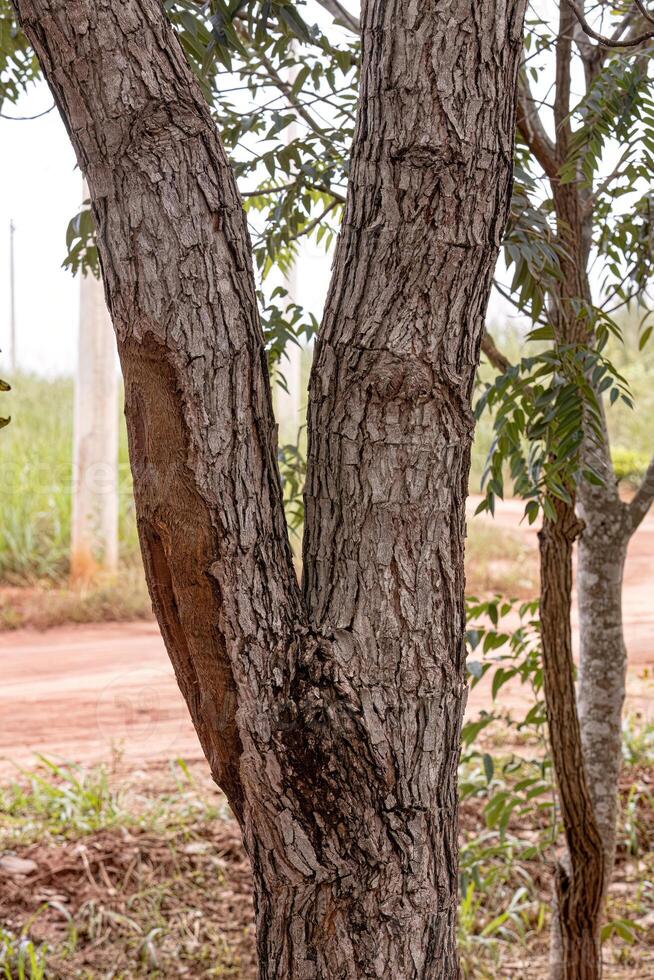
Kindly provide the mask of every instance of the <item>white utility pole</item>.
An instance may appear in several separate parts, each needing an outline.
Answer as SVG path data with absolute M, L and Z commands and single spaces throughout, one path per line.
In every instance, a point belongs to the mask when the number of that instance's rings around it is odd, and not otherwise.
M 102 282 L 90 274 L 81 276 L 77 373 L 75 381 L 72 529 L 71 536 L 71 577 L 79 579 L 90 579 L 99 569 L 114 570 L 117 564 L 118 552 L 118 483 L 117 476 L 118 436 L 117 397 L 118 380 L 115 359 L 115 343 L 113 330 L 105 300 Z M 89 196 L 84 184 L 84 200 Z
M 15 226 L 12 218 L 9 225 L 10 239 L 10 345 L 11 345 L 10 358 L 11 371 L 14 375 L 16 371 L 16 329 L 15 306 L 15 264 L 14 247 Z
M 298 344 L 291 342 L 286 345 L 285 354 L 277 368 L 284 378 L 287 386 L 286 392 L 280 385 L 275 385 L 275 405 L 278 424 L 280 445 L 297 442 L 299 430 L 304 421 L 301 413 L 302 405 L 301 374 L 303 349 Z M 288 292 L 287 304 L 297 303 L 298 299 L 298 265 L 296 261 L 284 280 Z M 297 127 L 293 122 L 287 129 L 286 143 L 290 144 L 297 135 Z M 292 86 L 297 74 L 293 71 L 289 75 L 289 82 Z
M 301 414 L 302 404 L 302 396 L 301 373 L 303 348 L 296 343 L 290 342 L 286 345 L 285 354 L 280 361 L 277 369 L 286 381 L 287 391 L 279 385 L 275 385 L 275 396 L 280 444 L 297 442 L 299 430 L 304 421 Z M 297 302 L 298 290 L 297 264 L 295 263 L 286 278 L 285 285 L 288 291 L 287 303 Z

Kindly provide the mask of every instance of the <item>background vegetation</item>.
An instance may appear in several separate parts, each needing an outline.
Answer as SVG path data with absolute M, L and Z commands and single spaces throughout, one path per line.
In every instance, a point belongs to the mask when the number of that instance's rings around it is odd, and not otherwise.
M 17 375 L 11 392 L 4 394 L 4 408 L 11 417 L 11 424 L 4 429 L 0 446 L 3 492 L 0 498 L 0 586 L 47 586 L 51 593 L 50 609 L 45 611 L 45 625 L 56 616 L 56 590 L 68 582 L 71 503 L 73 387 L 71 378 L 48 379 L 32 375 Z M 615 462 L 626 485 L 641 476 L 651 454 L 654 393 L 651 377 L 654 366 L 654 347 L 638 350 L 637 325 L 625 323 L 623 344 L 612 342 L 610 356 L 629 381 L 636 405 L 635 412 L 619 401 L 608 413 Z M 140 583 L 140 557 L 135 525 L 125 428 L 121 413 L 119 453 L 119 520 L 120 586 L 104 581 L 85 591 L 74 603 L 82 620 L 139 617 L 147 601 Z M 470 523 L 469 562 L 473 590 L 529 593 L 516 577 L 516 568 L 524 559 L 519 540 L 474 521 Z M 470 483 L 471 494 L 479 492 L 481 476 L 492 437 L 492 416 L 485 412 L 477 424 Z M 509 357 L 519 357 L 520 334 L 510 323 L 492 328 Z M 504 571 L 498 574 L 489 573 L 489 563 L 504 562 Z M 282 459 L 282 469 L 289 482 L 292 478 L 292 467 L 286 468 Z M 481 367 L 481 378 L 492 376 L 492 368 Z M 133 597 L 131 608 L 121 601 L 120 595 Z M 111 601 L 118 604 L 115 617 L 110 614 Z M 306 374 L 312 351 L 305 350 Z M 27 602 L 13 594 L 14 605 Z M 13 625 L 5 609 L 4 617 L 5 625 Z

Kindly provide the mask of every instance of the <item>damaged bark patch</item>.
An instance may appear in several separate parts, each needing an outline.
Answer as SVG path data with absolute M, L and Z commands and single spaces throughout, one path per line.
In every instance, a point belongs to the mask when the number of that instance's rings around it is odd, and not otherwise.
M 220 595 L 210 569 L 219 557 L 219 540 L 207 506 L 194 484 L 192 470 L 188 467 L 189 439 L 175 368 L 168 351 L 149 333 L 139 342 L 130 340 L 119 348 L 125 379 L 125 409 L 137 507 L 139 536 L 152 600 L 178 681 L 214 775 L 238 813 L 243 807 L 238 771 L 241 748 L 235 719 L 236 689 L 220 627 L 221 611 Z

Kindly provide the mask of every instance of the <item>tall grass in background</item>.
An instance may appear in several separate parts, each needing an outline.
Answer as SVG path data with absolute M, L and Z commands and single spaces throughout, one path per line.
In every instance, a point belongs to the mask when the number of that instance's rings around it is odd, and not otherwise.
M 12 391 L 3 396 L 3 413 L 11 416 L 11 423 L 3 431 L 0 440 L 0 582 L 19 585 L 41 580 L 60 581 L 66 577 L 69 569 L 71 510 L 73 399 L 73 382 L 69 377 L 46 379 L 32 374 L 19 374 L 11 379 Z M 121 410 L 119 453 L 119 533 L 121 562 L 130 565 L 140 561 L 138 551 L 124 421 Z

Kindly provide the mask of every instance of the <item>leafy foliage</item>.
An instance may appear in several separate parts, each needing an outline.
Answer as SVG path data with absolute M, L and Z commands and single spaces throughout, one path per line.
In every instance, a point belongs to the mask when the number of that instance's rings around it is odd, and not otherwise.
M 485 387 L 475 409 L 477 417 L 486 409 L 493 410 L 494 435 L 482 481 L 486 495 L 477 510 L 494 512 L 495 497 L 504 497 L 504 471 L 508 464 L 513 490 L 527 501 L 525 513 L 530 523 L 534 522 L 542 505 L 550 518 L 555 518 L 551 497 L 570 502 L 570 490 L 582 477 L 594 483 L 601 482 L 601 476 L 583 459 L 580 453 L 584 429 L 598 441 L 603 438 L 602 421 L 598 398 L 605 393 L 612 403 L 619 398 L 631 407 L 631 401 L 625 380 L 602 353 L 583 346 L 556 345 L 530 357 L 525 357 Z M 546 327 L 531 332 L 534 340 L 552 339 L 552 328 Z
M 647 292 L 653 271 L 651 178 L 654 142 L 654 110 L 647 48 L 624 51 L 589 49 L 582 32 L 576 53 L 593 66 L 586 72 L 587 89 L 569 112 L 570 139 L 557 145 L 567 153 L 553 178 L 546 175 L 538 150 L 519 137 L 516 148 L 516 179 L 509 231 L 504 246 L 506 268 L 514 273 L 508 289 L 497 287 L 534 326 L 524 342 L 536 349 L 484 387 L 475 410 L 478 418 L 485 409 L 493 414 L 494 437 L 484 473 L 485 499 L 479 509 L 493 510 L 495 497 L 503 495 L 505 479 L 509 477 L 514 492 L 526 499 L 526 515 L 532 523 L 543 506 L 553 511 L 552 498 L 570 499 L 580 479 L 598 483 L 601 477 L 580 459 L 584 432 L 601 445 L 606 437 L 602 422 L 603 402 L 632 404 L 626 383 L 604 354 L 609 336 L 621 337 L 613 315 L 620 308 L 642 307 L 640 346 L 647 344 L 653 330 Z M 566 217 L 555 208 L 556 185 L 571 185 L 597 232 L 582 277 L 590 274 L 591 262 L 602 262 L 598 294 L 593 300 L 571 297 L 562 288 L 564 266 L 579 259 L 568 251 Z M 550 49 L 556 38 L 547 17 L 529 16 L 525 48 L 526 78 L 542 86 L 541 74 L 551 70 Z M 546 99 L 537 102 L 525 88 L 528 101 L 546 133 L 551 106 Z M 582 336 L 582 342 L 570 343 L 571 335 Z
M 95 234 L 95 224 L 90 207 L 90 202 L 85 200 L 81 211 L 70 220 L 66 233 L 66 240 L 67 254 L 63 264 L 73 275 L 77 275 L 80 271 L 85 275 L 89 274 L 99 277 L 100 271 L 99 260 Z
M 259 295 L 263 329 L 269 369 L 281 386 L 287 391 L 286 383 L 283 373 L 283 361 L 289 344 L 300 345 L 303 339 L 307 341 L 313 340 L 318 328 L 317 320 L 312 314 L 308 314 L 296 303 L 291 301 L 287 290 L 282 287 L 275 287 L 267 304 L 262 291 Z
M 337 41 L 314 24 L 308 26 L 297 5 L 270 1 L 228 5 L 213 0 L 199 8 L 193 3 L 167 3 L 166 8 L 211 105 L 243 191 L 247 210 L 255 218 L 253 248 L 254 262 L 264 278 L 273 266 L 286 273 L 294 261 L 299 238 L 311 235 L 328 247 L 334 238 L 344 198 L 348 154 L 353 133 L 359 53 L 358 39 L 337 30 Z
M 6 102 L 11 104 L 15 103 L 31 82 L 37 78 L 40 71 L 37 60 L 27 40 L 17 24 L 11 0 L 0 0 L 0 111 Z

